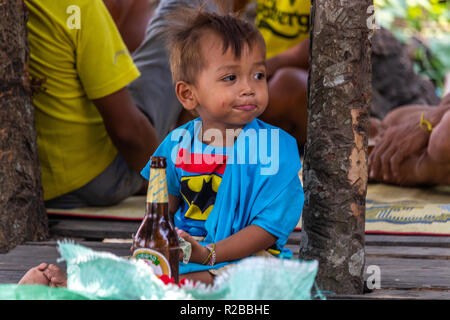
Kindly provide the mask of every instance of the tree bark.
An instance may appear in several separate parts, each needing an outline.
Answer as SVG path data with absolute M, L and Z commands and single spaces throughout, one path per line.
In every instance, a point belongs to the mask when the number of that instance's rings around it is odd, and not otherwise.
M 28 76 L 28 62 L 29 54 L 26 25 L 27 17 L 27 10 L 22 0 L 8 0 L 0 2 L 0 146 L 0 252 L 4 253 L 24 241 L 34 241 L 46 239 L 48 232 L 48 222 L 43 200 L 43 195 L 34 121 L 34 111 L 31 101 L 31 94 Z
M 318 284 L 321 289 L 342 294 L 361 294 L 363 290 L 363 272 L 365 260 L 364 248 L 365 202 L 367 187 L 367 151 L 371 89 L 370 38 L 372 33 L 367 24 L 368 16 L 367 11 L 372 2 L 368 0 L 348 0 L 344 1 L 324 0 L 312 0 L 310 54 L 311 58 L 308 85 L 308 121 L 304 163 L 305 199 L 300 257 L 307 260 L 315 259 L 319 261 Z

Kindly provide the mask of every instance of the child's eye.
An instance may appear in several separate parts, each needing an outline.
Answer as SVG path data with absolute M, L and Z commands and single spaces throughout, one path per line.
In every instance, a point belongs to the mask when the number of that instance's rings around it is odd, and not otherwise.
M 255 79 L 259 80 L 263 80 L 265 78 L 265 74 L 261 72 L 259 72 L 255 74 L 254 77 Z
M 234 75 L 229 75 L 221 79 L 224 81 L 232 81 L 236 80 L 236 76 Z

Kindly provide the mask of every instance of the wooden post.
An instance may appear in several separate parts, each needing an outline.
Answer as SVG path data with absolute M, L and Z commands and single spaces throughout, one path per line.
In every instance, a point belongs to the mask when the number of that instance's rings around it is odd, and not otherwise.
M 0 142 L 0 252 L 6 252 L 15 246 L 27 240 L 35 241 L 45 239 L 48 233 L 47 217 L 43 201 L 43 193 L 41 185 L 41 178 L 34 123 L 34 112 L 31 100 L 31 95 L 27 69 L 29 53 L 26 27 L 27 15 L 27 10 L 22 0 L 0 1 Z
M 365 200 L 367 188 L 367 151 L 371 89 L 370 39 L 372 33 L 369 22 L 368 9 L 372 2 L 368 0 L 313 0 L 311 15 L 310 69 L 309 73 L 307 142 L 305 148 L 304 171 L 305 200 L 300 257 L 307 260 L 314 259 L 319 261 L 318 285 L 320 289 L 342 294 L 361 294 L 363 290 L 364 255 Z

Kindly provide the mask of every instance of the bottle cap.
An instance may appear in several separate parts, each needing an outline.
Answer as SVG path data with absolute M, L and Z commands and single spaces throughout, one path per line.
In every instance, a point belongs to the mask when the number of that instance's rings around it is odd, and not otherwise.
M 166 158 L 161 156 L 153 156 L 151 159 L 151 168 L 165 168 L 167 167 Z

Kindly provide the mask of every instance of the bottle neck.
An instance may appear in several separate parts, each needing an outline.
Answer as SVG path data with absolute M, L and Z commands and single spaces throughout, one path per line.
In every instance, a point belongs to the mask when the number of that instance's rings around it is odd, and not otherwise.
M 153 203 L 147 202 L 146 206 L 146 210 L 145 214 L 149 220 L 155 222 L 159 222 L 161 218 L 164 218 L 165 220 L 169 220 L 170 218 L 168 211 L 168 204 L 166 203 Z
M 166 172 L 164 168 L 151 168 L 150 172 L 149 183 L 147 193 L 147 204 L 152 203 L 168 203 L 168 194 L 167 187 Z

